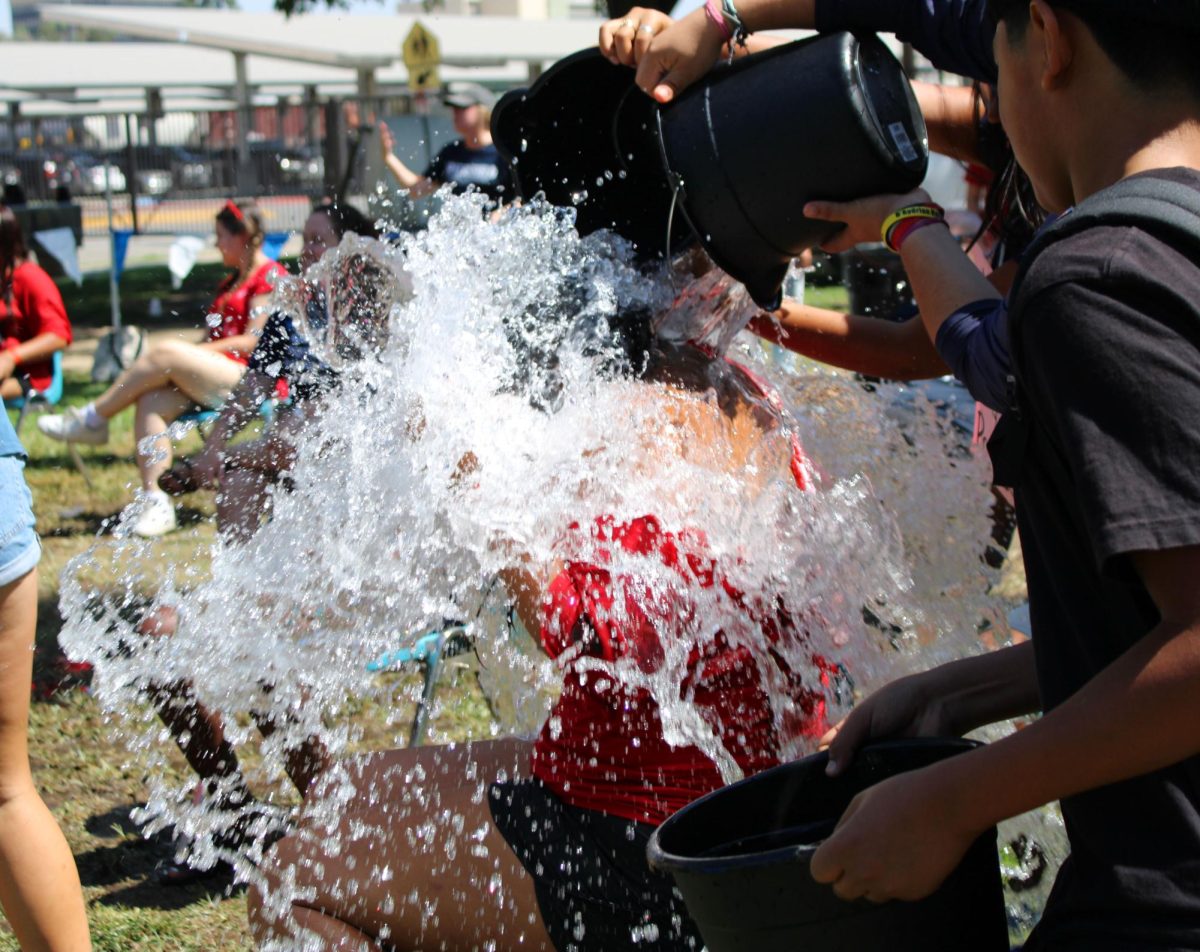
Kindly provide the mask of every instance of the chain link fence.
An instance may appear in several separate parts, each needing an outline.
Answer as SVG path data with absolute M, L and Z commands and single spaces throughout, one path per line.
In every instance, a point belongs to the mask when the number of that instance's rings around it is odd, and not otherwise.
M 423 171 L 437 151 L 455 136 L 449 114 L 438 104 L 399 96 L 371 100 L 285 101 L 248 110 L 166 111 L 156 117 L 133 113 L 76 115 L 65 118 L 14 118 L 0 124 L 0 177 L 8 204 L 71 202 L 81 207 L 83 234 L 95 237 L 116 229 L 141 234 L 208 234 L 220 205 L 229 197 L 257 197 L 265 206 L 271 231 L 299 230 L 314 199 L 334 195 L 361 205 L 371 196 L 387 196 L 389 214 L 404 227 L 421 227 L 426 209 L 397 195 L 380 159 L 375 123 L 385 120 L 394 135 L 396 154 L 413 169 Z

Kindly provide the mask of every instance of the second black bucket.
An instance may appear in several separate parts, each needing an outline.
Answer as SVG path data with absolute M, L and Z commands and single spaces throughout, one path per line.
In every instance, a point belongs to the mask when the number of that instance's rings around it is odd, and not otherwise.
M 906 192 L 921 184 L 928 164 L 927 134 L 921 114 L 900 64 L 878 37 L 836 33 L 785 44 L 717 69 L 660 113 L 660 128 L 666 166 L 683 187 L 683 208 L 701 242 L 716 263 L 745 284 L 758 305 L 778 307 L 780 287 L 792 257 L 828 239 L 839 226 L 806 218 L 801 211 L 810 199 L 844 201 L 877 194 Z
M 956 739 L 919 739 L 874 744 L 861 750 L 846 773 L 834 779 L 824 774 L 827 757 L 822 754 L 769 770 L 697 800 L 665 821 L 649 840 L 648 859 L 653 869 L 671 873 L 710 952 L 1008 952 L 1008 935 L 994 830 L 979 838 L 940 889 L 922 901 L 876 903 L 839 900 L 830 887 L 813 881 L 808 865 L 820 841 L 828 837 L 842 812 L 858 792 L 882 780 L 971 749 L 974 743 Z

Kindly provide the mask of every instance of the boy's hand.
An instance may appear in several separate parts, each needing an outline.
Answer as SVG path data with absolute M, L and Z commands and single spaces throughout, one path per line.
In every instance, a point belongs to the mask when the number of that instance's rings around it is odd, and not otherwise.
M 856 751 L 868 741 L 893 737 L 944 736 L 957 733 L 941 698 L 929 689 L 929 677 L 927 673 L 910 676 L 888 684 L 856 706 L 852 712 L 821 738 L 820 747 L 829 751 L 828 775 L 835 776 L 843 772 L 850 764 Z
M 875 902 L 897 899 L 910 901 L 924 898 L 938 888 L 959 862 L 981 831 L 960 827 L 945 784 L 937 782 L 941 774 L 936 765 L 888 779 L 858 795 L 847 808 L 832 836 L 812 855 L 811 872 L 815 881 L 832 884 L 836 896 L 848 900 L 862 898 Z
M 669 103 L 684 89 L 706 73 L 718 59 L 724 40 L 714 25 L 708 21 L 704 10 L 697 10 L 677 21 L 654 38 L 638 62 L 636 82 L 641 89 L 661 104 Z
M 859 244 L 881 242 L 881 226 L 891 214 L 899 209 L 912 204 L 928 204 L 931 200 L 925 191 L 918 189 L 904 195 L 880 195 L 843 203 L 835 202 L 813 201 L 806 204 L 803 212 L 806 217 L 819 220 L 844 223 L 845 227 L 821 246 L 829 254 L 845 251 Z
M 612 63 L 636 68 L 655 37 L 674 23 L 670 16 L 658 10 L 638 7 L 634 7 L 623 17 L 610 20 L 601 25 L 599 36 L 599 50 Z

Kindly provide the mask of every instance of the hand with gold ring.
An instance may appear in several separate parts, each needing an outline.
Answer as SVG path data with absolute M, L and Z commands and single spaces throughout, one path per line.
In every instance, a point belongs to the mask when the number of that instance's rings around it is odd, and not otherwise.
M 657 10 L 637 7 L 631 9 L 626 17 L 610 20 L 600 27 L 599 47 L 602 54 L 613 64 L 635 67 L 656 36 L 674 22 L 668 15 Z

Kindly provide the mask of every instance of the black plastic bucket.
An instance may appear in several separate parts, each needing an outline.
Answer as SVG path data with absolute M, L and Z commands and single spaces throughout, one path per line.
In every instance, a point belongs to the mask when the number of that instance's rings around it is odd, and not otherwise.
M 667 249 L 667 234 L 672 195 L 662 164 L 654 102 L 636 87 L 632 69 L 611 64 L 595 48 L 580 51 L 555 63 L 527 89 L 514 89 L 501 98 L 493 111 L 491 127 L 496 148 L 511 164 L 518 193 L 528 201 L 541 192 L 552 205 L 576 208 L 576 229 L 583 234 L 609 227 L 633 243 L 644 257 L 662 256 Z M 671 235 L 671 253 L 676 253 L 695 240 L 681 223 Z
M 792 257 L 827 240 L 840 226 L 804 217 L 802 207 L 813 198 L 840 201 L 911 190 L 923 180 L 928 162 L 927 131 L 910 86 L 898 61 L 877 37 L 835 33 L 782 45 L 716 70 L 659 114 L 665 162 L 683 186 L 685 213 L 709 254 L 723 269 L 744 283 L 758 305 L 778 307 L 780 287 Z
M 827 239 L 839 226 L 803 217 L 802 208 L 811 199 L 847 200 L 874 194 L 909 191 L 922 181 L 929 157 L 924 122 L 901 66 L 878 38 L 837 33 L 786 44 L 715 69 L 668 107 L 660 107 L 635 87 L 633 70 L 611 64 L 592 48 L 559 60 L 527 89 L 509 91 L 493 110 L 492 135 L 498 149 L 512 165 L 518 193 L 527 200 L 542 192 L 551 204 L 576 208 L 576 226 L 582 235 L 607 226 L 626 238 L 646 256 L 664 255 L 680 251 L 694 240 L 680 220 L 684 216 L 715 262 L 745 285 L 760 306 L 778 307 L 781 286 L 791 258 Z M 681 212 L 669 228 L 675 198 Z
M 862 749 L 846 773 L 834 779 L 825 776 L 826 755 L 820 754 L 770 770 L 696 800 L 663 823 L 648 842 L 648 860 L 653 869 L 671 873 L 710 952 L 1008 952 L 1008 935 L 994 830 L 980 837 L 938 891 L 920 902 L 846 902 L 811 877 L 809 864 L 819 842 L 826 838 L 855 794 L 888 777 L 927 765 L 977 746 L 961 739 L 929 739 L 879 743 Z

